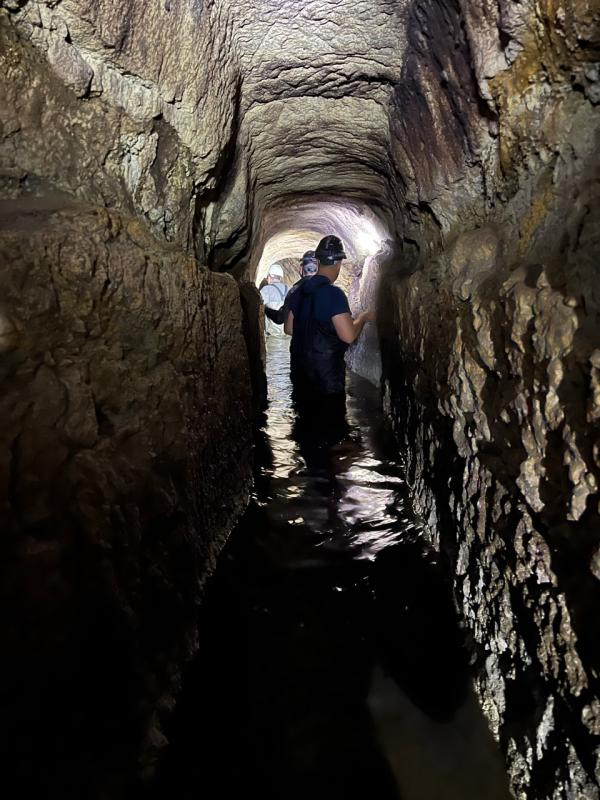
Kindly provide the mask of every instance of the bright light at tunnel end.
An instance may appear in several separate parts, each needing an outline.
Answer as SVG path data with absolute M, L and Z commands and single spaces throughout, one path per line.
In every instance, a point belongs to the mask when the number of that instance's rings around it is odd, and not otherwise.
M 320 239 L 329 234 L 335 234 L 341 238 L 350 262 L 359 262 L 380 252 L 389 235 L 385 224 L 366 206 L 340 198 L 335 200 L 319 201 L 311 201 L 301 204 L 293 205 L 286 211 L 277 208 L 277 215 L 267 227 L 270 231 L 263 245 L 262 252 L 253 271 L 253 276 L 257 285 L 264 279 L 270 264 L 289 258 L 299 261 L 305 250 L 315 249 Z
M 356 243 L 357 249 L 366 253 L 367 255 L 372 256 L 376 254 L 381 248 L 381 239 L 377 238 L 374 234 L 366 230 L 360 230 L 356 236 Z

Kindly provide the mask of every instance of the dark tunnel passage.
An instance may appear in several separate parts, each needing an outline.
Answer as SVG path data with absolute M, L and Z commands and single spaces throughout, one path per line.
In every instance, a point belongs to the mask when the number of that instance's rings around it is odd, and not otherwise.
M 0 0 L 0 703 L 3 773 L 22 793 L 95 800 L 261 795 L 438 799 L 599 800 L 600 787 L 600 300 L 598 274 L 600 247 L 600 7 L 588 0 Z M 300 414 L 290 399 L 288 340 L 265 334 L 265 312 L 258 288 L 275 262 L 288 285 L 296 280 L 300 255 L 330 233 L 341 238 L 348 255 L 338 281 L 353 314 L 374 313 L 347 354 L 347 418 L 338 430 Z
M 357 376 L 349 384 L 347 421 L 336 430 L 317 418 L 298 416 L 292 404 L 287 343 L 276 336 L 268 339 L 269 408 L 257 435 L 256 490 L 249 507 L 221 555 L 201 612 L 200 635 L 204 645 L 184 676 L 182 696 L 166 734 L 170 742 L 159 770 L 153 798 L 193 798 L 201 784 L 204 797 L 236 797 L 241 792 L 266 798 L 341 797 L 405 798 L 508 798 L 507 781 L 499 755 L 471 689 L 467 652 L 453 604 L 449 573 L 427 541 L 420 519 L 414 514 L 400 464 L 381 413 L 378 389 Z

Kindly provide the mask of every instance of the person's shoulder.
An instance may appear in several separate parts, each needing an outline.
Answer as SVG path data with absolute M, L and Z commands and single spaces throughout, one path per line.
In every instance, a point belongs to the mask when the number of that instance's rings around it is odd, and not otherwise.
M 339 287 L 333 284 L 329 284 L 327 289 L 330 294 L 330 296 L 340 298 L 340 297 L 345 299 L 346 295 L 344 291 Z
M 348 303 L 347 297 L 345 293 L 341 288 L 331 284 L 326 287 L 327 295 L 329 302 L 334 303 L 337 305 L 344 304 Z
M 297 306 L 301 298 L 301 286 L 297 283 L 291 287 L 289 291 L 286 296 L 286 302 L 293 311 Z
M 289 289 L 287 293 L 287 297 L 291 299 L 298 291 L 301 288 L 302 284 L 302 280 L 298 281 L 292 285 Z

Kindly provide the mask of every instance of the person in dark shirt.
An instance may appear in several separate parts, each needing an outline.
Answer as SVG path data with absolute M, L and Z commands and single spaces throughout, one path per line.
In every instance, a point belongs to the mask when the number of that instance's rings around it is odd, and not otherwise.
M 291 298 L 284 326 L 285 333 L 292 336 L 291 352 L 292 360 L 292 380 L 297 391 L 314 399 L 315 394 L 345 402 L 345 352 L 348 346 L 357 339 L 367 321 L 374 320 L 373 312 L 363 312 L 353 319 L 346 296 L 342 290 L 334 285 L 346 255 L 341 241 L 338 237 L 330 235 L 321 240 L 315 252 L 319 265 L 317 276 L 301 285 Z
M 300 278 L 289 290 L 285 298 L 283 306 L 279 309 L 273 309 L 265 306 L 265 313 L 267 317 L 277 325 L 284 325 L 290 306 L 290 299 L 295 291 L 307 280 L 317 274 L 318 268 L 318 262 L 315 256 L 315 251 L 311 250 L 305 252 L 300 262 Z

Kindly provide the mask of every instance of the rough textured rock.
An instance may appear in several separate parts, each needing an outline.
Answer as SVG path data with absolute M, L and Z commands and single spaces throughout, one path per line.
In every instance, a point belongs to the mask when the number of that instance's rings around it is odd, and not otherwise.
M 404 240 L 394 264 L 386 266 L 380 313 L 388 405 L 405 448 L 409 477 L 433 537 L 454 565 L 456 598 L 472 635 L 481 701 L 506 754 L 513 790 L 518 798 L 598 798 L 600 744 L 596 719 L 600 657 L 596 608 L 600 597 L 596 554 L 600 544 L 597 379 L 599 336 L 597 261 L 600 248 L 598 132 L 593 60 L 598 53 L 598 9 L 587 4 L 470 6 L 460 18 L 450 4 L 423 3 L 408 55 L 412 88 L 399 87 L 398 108 L 413 110 L 397 121 L 398 157 L 407 176 Z M 452 37 L 458 44 L 452 53 L 441 50 Z
M 456 599 L 472 635 L 481 701 L 507 756 L 514 793 L 522 799 L 598 797 L 598 662 L 596 608 L 600 570 L 597 431 L 600 359 L 597 339 L 599 10 L 592 0 L 400 0 L 306 2 L 163 0 L 0 0 L 0 197 L 27 204 L 39 197 L 49 226 L 48 205 L 70 207 L 74 238 L 63 244 L 86 254 L 87 204 L 113 208 L 217 270 L 231 269 L 237 278 L 254 280 L 269 258 L 296 257 L 325 233 L 336 232 L 349 246 L 355 308 L 369 304 L 383 275 L 377 296 L 387 402 L 402 440 L 416 497 L 456 572 Z M 97 450 L 105 420 L 90 418 L 90 381 L 98 360 L 84 349 L 74 362 L 85 374 L 72 398 L 73 417 L 61 434 L 87 454 Z M 59 423 L 73 371 L 57 380 L 40 347 L 35 378 L 48 403 L 26 411 Z M 93 344 L 78 303 L 93 316 L 96 306 L 83 291 L 72 302 L 73 324 L 54 348 L 70 352 L 72 335 Z M 250 351 L 260 340 L 255 292 L 244 288 L 245 332 Z M 56 289 L 48 272 L 31 296 L 51 310 Z M 350 356 L 353 367 L 368 373 L 374 364 L 367 339 Z M 63 451 L 58 445 L 38 460 L 48 479 Z M 239 379 L 224 374 L 218 397 L 238 396 Z M 164 401 L 186 372 L 168 373 L 171 352 L 160 365 L 170 382 Z M 44 485 L 35 482 L 36 500 L 27 513 L 45 513 Z M 10 342 L 15 334 L 10 314 L 1 317 L 0 336 Z M 215 327 L 226 340 L 241 340 L 241 316 L 238 328 Z M 157 253 L 158 244 L 145 238 L 133 251 Z M 375 256 L 383 240 L 396 239 L 394 252 Z M 254 388 L 260 392 L 260 353 L 254 354 Z M 134 307 L 143 289 L 133 281 L 128 301 Z M 110 375 L 99 383 L 113 383 L 120 367 L 109 360 Z M 222 290 L 237 314 L 230 282 Z M 40 570 L 45 581 L 57 571 L 51 563 Z M 149 319 L 161 311 L 148 300 Z M 169 249 L 178 264 L 193 264 Z
M 1 253 L 0 356 L 3 384 L 1 437 L 3 557 L 2 593 L 8 621 L 3 624 L 2 703 L 8 760 L 26 787 L 66 796 L 119 796 L 135 775 L 146 773 L 163 741 L 159 721 L 172 704 L 181 666 L 196 649 L 196 613 L 203 583 L 249 494 L 252 397 L 240 293 L 233 278 L 208 273 L 189 254 L 205 255 L 203 204 L 212 193 L 232 124 L 237 82 L 230 68 L 207 55 L 226 47 L 227 32 L 207 20 L 218 12 L 208 8 L 202 30 L 194 28 L 199 3 L 19 2 L 0 2 L 0 249 Z
M 377 310 L 380 304 L 379 292 L 382 274 L 386 267 L 391 268 L 390 260 L 395 256 L 391 240 L 383 240 L 375 253 L 366 257 L 360 266 L 356 269 L 354 278 L 351 284 L 349 294 L 349 302 L 352 314 L 356 316 L 363 311 L 371 309 Z M 349 349 L 346 355 L 346 362 L 349 369 L 367 379 L 376 385 L 380 384 L 382 376 L 382 366 L 378 332 L 376 324 L 368 322 L 359 338 Z
M 86 62 L 70 39 L 71 34 L 63 17 L 64 3 L 54 9 L 44 4 L 25 4 L 22 14 L 47 14 L 46 27 L 32 24 L 30 35 L 35 43 L 43 34 L 49 37 L 48 63 L 42 57 L 41 52 L 27 45 L 22 27 L 14 28 L 0 8 L 0 197 L 11 198 L 27 195 L 43 197 L 59 192 L 89 203 L 105 205 L 142 216 L 157 234 L 191 247 L 194 182 L 192 155 L 166 118 L 155 109 L 144 109 L 142 102 L 135 104 L 121 85 L 122 96 L 115 98 L 107 90 L 86 91 L 84 98 L 64 72 Z M 135 91 L 132 79 L 128 85 L 130 94 Z M 63 68 L 57 70 L 56 57 Z
M 506 749 L 517 797 L 596 797 L 597 733 L 588 721 L 597 702 L 598 629 L 594 614 L 600 588 L 594 572 L 594 556 L 600 543 L 598 512 L 598 433 L 593 390 L 598 346 L 598 313 L 591 261 L 585 283 L 566 291 L 565 265 L 548 260 L 546 268 L 536 264 L 505 273 L 497 272 L 433 288 L 428 277 L 418 272 L 400 292 L 399 325 L 403 370 L 401 378 L 388 380 L 392 412 L 406 447 L 409 478 L 436 543 L 448 553 L 456 571 L 456 593 L 478 652 L 479 690 L 491 724 Z M 489 258 L 489 232 L 481 228 L 478 235 L 456 245 L 485 251 Z
M 156 241 L 139 222 L 98 208 L 27 211 L 13 207 L 0 226 L 2 429 L 0 436 L 2 495 L 1 593 L 4 612 L 1 681 L 7 779 L 14 767 L 22 786 L 80 797 L 119 793 L 133 774 L 150 768 L 153 754 L 161 745 L 160 718 L 172 704 L 181 666 L 197 647 L 196 611 L 206 573 L 245 503 L 250 485 L 250 384 L 238 289 L 234 279 L 202 270 L 194 259 Z
M 265 339 L 265 318 L 262 300 L 256 286 L 249 282 L 242 282 L 239 287 L 244 318 L 243 329 L 246 342 L 251 381 L 255 416 L 264 410 L 267 404 L 266 354 Z

